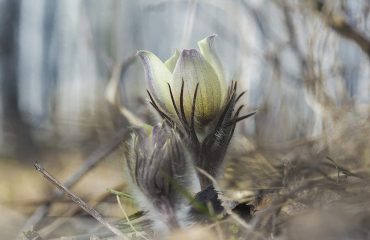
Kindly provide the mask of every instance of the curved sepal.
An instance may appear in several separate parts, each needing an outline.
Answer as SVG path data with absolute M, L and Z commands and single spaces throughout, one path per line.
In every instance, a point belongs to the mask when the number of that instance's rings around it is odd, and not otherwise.
M 168 85 L 166 85 L 172 81 L 172 74 L 163 62 L 154 54 L 148 51 L 141 50 L 137 52 L 137 56 L 138 55 L 143 65 L 145 72 L 145 77 L 148 84 L 149 89 L 153 94 L 153 96 L 158 103 L 162 109 L 169 113 L 173 113 L 174 111 L 171 101 L 170 95 L 168 89 Z

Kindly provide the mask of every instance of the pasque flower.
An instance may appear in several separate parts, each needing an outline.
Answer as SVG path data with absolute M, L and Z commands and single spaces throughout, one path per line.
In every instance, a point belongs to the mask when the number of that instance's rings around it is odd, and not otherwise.
M 127 168 L 133 193 L 139 204 L 147 213 L 152 222 L 152 228 L 157 232 L 165 232 L 180 227 L 187 226 L 193 222 L 203 221 L 208 219 L 206 204 L 211 203 L 214 213 L 223 213 L 223 207 L 218 198 L 218 193 L 214 188 L 210 179 L 197 171 L 200 167 L 216 179 L 220 174 L 223 161 L 237 122 L 255 114 L 251 113 L 243 116 L 239 116 L 243 106 L 236 107 L 239 100 L 244 92 L 237 94 L 237 82 L 232 82 L 227 88 L 221 63 L 213 47 L 215 34 L 198 42 L 200 51 L 194 49 L 177 51 L 164 63 L 152 53 L 147 51 L 139 51 L 138 54 L 143 64 L 149 88 L 148 93 L 151 104 L 164 120 L 158 125 L 150 129 L 139 129 L 133 132 L 132 139 L 128 147 Z
M 177 49 L 173 56 L 164 63 L 156 56 L 152 53 L 147 51 L 139 51 L 138 54 L 144 66 L 146 78 L 149 86 L 149 89 L 160 110 L 170 116 L 176 116 L 176 111 L 185 116 L 183 116 L 189 123 L 192 119 L 193 103 L 195 103 L 194 116 L 195 127 L 202 127 L 208 124 L 214 120 L 221 110 L 225 102 L 226 90 L 226 84 L 222 66 L 213 46 L 215 35 L 212 35 L 198 42 L 200 53 L 197 49 L 183 50 L 180 53 Z M 171 89 L 169 92 L 169 85 Z
M 215 177 L 217 176 L 222 164 L 228 146 L 233 134 L 237 122 L 255 114 L 253 113 L 238 117 L 244 105 L 239 106 L 235 111 L 236 104 L 244 93 L 237 94 L 237 85 L 235 81 L 227 88 L 222 66 L 213 46 L 215 34 L 198 42 L 200 52 L 194 49 L 178 51 L 176 50 L 172 57 L 163 63 L 159 58 L 149 51 L 139 51 L 138 55 L 143 63 L 145 74 L 149 87 L 150 102 L 157 111 L 174 129 L 178 130 L 188 150 L 193 156 L 193 161 L 196 167 L 202 168 Z M 210 180 L 203 176 L 199 176 L 202 188 L 210 184 Z

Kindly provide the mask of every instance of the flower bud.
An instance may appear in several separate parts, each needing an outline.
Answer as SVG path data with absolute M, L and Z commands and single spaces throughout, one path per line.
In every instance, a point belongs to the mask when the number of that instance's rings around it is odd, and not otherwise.
M 153 228 L 160 232 L 186 225 L 188 220 L 188 215 L 191 205 L 189 201 L 184 195 L 185 193 L 190 195 L 190 196 L 200 191 L 200 185 L 192 161 L 191 156 L 185 147 L 179 135 L 165 124 L 160 124 L 154 127 L 149 134 L 141 129 L 137 129 L 132 135 L 132 139 L 128 147 L 127 159 L 126 164 L 131 185 L 132 194 L 138 202 L 139 206 L 143 209 L 147 211 L 150 218 L 153 222 Z
M 138 54 L 144 66 L 146 79 L 148 83 L 150 92 L 158 107 L 162 111 L 172 119 L 176 114 L 176 108 L 183 110 L 184 116 L 178 116 L 178 118 L 183 118 L 189 123 L 193 120 L 192 117 L 193 104 L 195 103 L 194 120 L 196 128 L 203 127 L 213 121 L 221 111 L 224 104 L 226 92 L 226 85 L 223 70 L 219 59 L 213 47 L 213 42 L 216 35 L 212 35 L 198 42 L 200 52 L 194 49 L 184 50 L 180 53 L 177 49 L 173 56 L 164 63 L 152 53 L 145 51 L 139 51 Z M 168 88 L 168 84 L 172 90 L 172 93 Z M 195 91 L 198 85 L 198 92 Z M 171 94 L 173 98 L 174 102 L 172 101 Z

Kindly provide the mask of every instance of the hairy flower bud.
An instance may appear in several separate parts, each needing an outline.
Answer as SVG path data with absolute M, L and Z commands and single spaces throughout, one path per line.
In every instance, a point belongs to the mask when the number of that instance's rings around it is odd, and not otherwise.
M 200 185 L 190 156 L 177 133 L 163 124 L 159 124 L 153 128 L 149 135 L 145 132 L 141 130 L 137 130 L 133 135 L 128 150 L 127 168 L 133 194 L 142 209 L 146 210 L 153 221 L 153 226 L 156 230 L 165 232 L 172 229 L 186 225 L 188 214 L 190 210 L 190 203 L 184 195 L 186 192 L 191 196 L 200 191 Z

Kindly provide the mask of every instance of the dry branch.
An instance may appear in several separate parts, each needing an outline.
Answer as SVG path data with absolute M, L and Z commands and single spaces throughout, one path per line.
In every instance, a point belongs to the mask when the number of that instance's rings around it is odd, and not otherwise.
M 70 188 L 76 184 L 84 175 L 92 169 L 102 160 L 116 149 L 121 143 L 124 136 L 127 132 L 127 128 L 125 127 L 118 131 L 112 138 L 92 152 L 91 154 L 80 168 L 76 170 L 76 172 L 69 177 L 63 184 L 66 188 Z M 33 226 L 35 226 L 45 217 L 49 210 L 51 204 L 57 199 L 64 195 L 59 191 L 54 191 L 50 199 L 41 206 L 36 209 L 32 215 L 23 226 L 23 231 L 30 229 Z
M 38 163 L 36 162 L 34 165 L 37 170 L 38 171 L 50 182 L 54 184 L 61 192 L 65 194 L 74 202 L 83 209 L 89 214 L 106 227 L 110 230 L 116 235 L 122 238 L 122 239 L 126 239 L 126 238 L 123 234 L 123 233 L 103 219 L 102 215 L 97 211 L 89 206 L 83 200 L 73 193 L 55 178 Z

